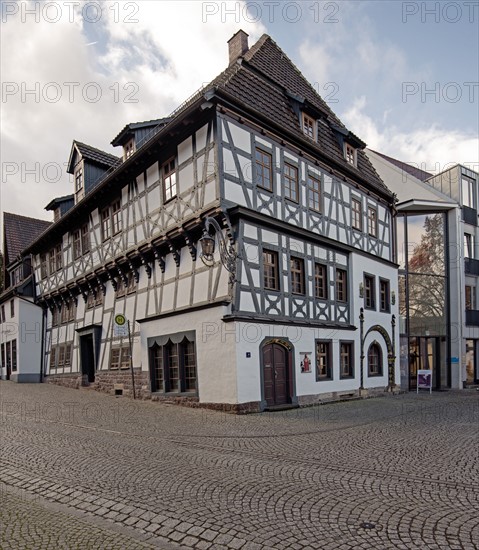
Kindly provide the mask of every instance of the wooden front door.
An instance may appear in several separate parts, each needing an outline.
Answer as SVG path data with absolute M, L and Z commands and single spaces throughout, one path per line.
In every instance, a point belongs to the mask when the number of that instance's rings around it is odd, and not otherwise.
M 288 350 L 279 343 L 266 344 L 263 348 L 263 370 L 264 392 L 264 397 L 268 406 L 282 405 L 288 403 L 289 392 L 288 369 Z

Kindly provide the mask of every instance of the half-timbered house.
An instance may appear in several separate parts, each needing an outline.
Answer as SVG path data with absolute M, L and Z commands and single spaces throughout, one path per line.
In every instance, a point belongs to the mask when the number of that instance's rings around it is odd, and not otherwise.
M 132 393 L 131 361 L 136 395 L 241 411 L 259 411 L 269 407 L 298 405 L 394 387 L 399 376 L 395 357 L 397 272 L 394 245 L 394 199 L 366 157 L 362 140 L 346 128 L 271 38 L 265 35 L 249 49 L 247 35 L 241 30 L 229 41 L 229 67 L 167 118 L 127 125 L 111 143 L 122 148 L 121 159 L 74 141 L 68 168 L 75 181 L 75 203 L 26 251 L 33 254 L 39 301 L 48 312 L 45 339 L 44 373 L 50 381 L 71 385 L 90 384 L 105 391 Z M 127 318 L 131 338 L 113 330 L 117 315 Z

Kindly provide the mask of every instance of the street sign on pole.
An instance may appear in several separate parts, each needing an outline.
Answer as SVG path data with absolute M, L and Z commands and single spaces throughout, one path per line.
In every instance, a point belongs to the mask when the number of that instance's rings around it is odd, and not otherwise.
M 120 314 L 116 314 L 114 320 L 113 331 L 115 337 L 125 337 L 129 336 L 129 330 L 128 323 L 124 315 Z
M 132 390 L 133 398 L 136 399 L 135 384 L 133 364 L 132 349 L 133 348 L 130 327 L 130 323 L 123 314 L 116 314 L 114 318 L 113 331 L 115 337 L 128 337 L 129 345 L 130 367 L 132 382 Z

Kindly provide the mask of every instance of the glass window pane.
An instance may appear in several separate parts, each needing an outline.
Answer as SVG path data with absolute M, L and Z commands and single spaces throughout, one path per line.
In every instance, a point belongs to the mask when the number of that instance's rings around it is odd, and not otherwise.
M 444 230 L 444 215 L 441 213 L 431 215 L 409 216 L 407 220 L 408 238 L 408 272 L 431 274 L 445 276 L 445 253 Z

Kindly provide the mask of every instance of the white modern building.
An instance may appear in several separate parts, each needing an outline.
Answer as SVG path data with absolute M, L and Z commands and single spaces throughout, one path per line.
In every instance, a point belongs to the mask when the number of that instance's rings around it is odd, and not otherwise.
M 397 235 L 399 278 L 401 388 L 415 390 L 417 369 L 426 368 L 433 370 L 433 385 L 434 389 L 461 388 L 479 383 L 478 361 L 479 317 L 476 293 L 479 270 L 479 258 L 477 248 L 478 196 L 479 174 L 461 165 L 457 165 L 435 176 L 375 151 L 367 150 L 368 157 L 385 183 L 397 196 Z
M 47 313 L 44 337 L 43 372 L 49 382 L 75 386 L 89 384 L 103 391 L 130 394 L 135 386 L 135 395 L 241 412 L 310 403 L 396 389 L 400 379 L 397 349 L 399 340 L 397 267 L 394 246 L 394 197 L 373 168 L 364 151 L 365 144 L 343 125 L 279 47 L 266 34 L 249 49 L 247 35 L 241 30 L 229 40 L 229 66 L 218 77 L 178 108 L 170 117 L 127 125 L 111 143 L 122 148 L 121 159 L 75 140 L 68 163 L 75 182 L 73 207 L 57 212 L 56 221 L 25 250 L 32 255 L 38 301 Z M 125 318 L 131 337 L 120 326 Z

